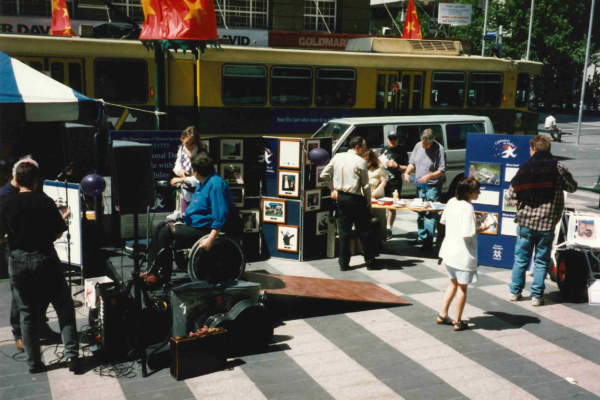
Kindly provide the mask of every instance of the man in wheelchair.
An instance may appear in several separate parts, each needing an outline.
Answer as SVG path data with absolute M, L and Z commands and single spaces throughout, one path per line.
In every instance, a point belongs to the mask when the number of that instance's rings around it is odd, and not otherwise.
M 191 163 L 192 171 L 199 183 L 188 207 L 180 220 L 173 222 L 162 221 L 156 224 L 149 248 L 149 265 L 151 265 L 146 277 L 146 282 L 150 284 L 166 283 L 170 281 L 173 265 L 173 245 L 178 248 L 189 248 L 200 239 L 206 236 L 198 245 L 203 251 L 209 251 L 227 222 L 233 207 L 233 200 L 229 186 L 220 176 L 215 173 L 213 160 L 207 154 L 201 154 L 192 158 Z

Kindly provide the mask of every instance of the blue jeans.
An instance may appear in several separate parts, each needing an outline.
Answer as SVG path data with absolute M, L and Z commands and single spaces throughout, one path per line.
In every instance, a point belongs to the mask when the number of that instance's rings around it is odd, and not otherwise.
M 536 231 L 523 226 L 517 226 L 517 238 L 511 284 L 509 284 L 510 291 L 514 294 L 521 293 L 525 286 L 525 276 L 534 248 L 536 252 L 535 256 L 533 274 L 533 281 L 531 287 L 531 297 L 542 297 L 544 293 L 545 287 L 544 281 L 550 264 L 552 247 L 554 236 L 554 231 Z
M 419 212 L 417 221 L 418 225 L 418 238 L 423 241 L 429 243 L 433 243 L 433 241 L 436 225 L 441 213 L 435 212 Z M 427 189 L 423 189 L 417 188 L 417 196 L 425 201 L 438 202 L 440 198 L 440 192 L 441 186 L 428 186 Z

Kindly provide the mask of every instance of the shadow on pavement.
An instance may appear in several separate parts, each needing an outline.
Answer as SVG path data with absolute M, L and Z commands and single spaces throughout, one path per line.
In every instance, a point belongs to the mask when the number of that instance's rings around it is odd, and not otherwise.
M 542 321 L 539 318 L 530 316 L 511 314 L 503 312 L 489 311 L 484 313 L 489 316 L 474 317 L 469 319 L 469 322 L 475 325 L 470 329 L 478 329 L 494 331 L 498 331 L 510 329 L 519 329 L 528 324 L 538 324 Z

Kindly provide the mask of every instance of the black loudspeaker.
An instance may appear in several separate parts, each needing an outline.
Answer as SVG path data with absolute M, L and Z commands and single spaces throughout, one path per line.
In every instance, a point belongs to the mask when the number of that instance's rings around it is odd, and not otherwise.
M 144 144 L 135 142 L 114 140 L 112 148 L 113 170 L 112 176 L 113 180 L 113 189 L 115 205 L 118 206 L 121 214 L 145 213 L 147 207 L 154 205 L 153 173 L 152 168 L 152 146 L 149 144 Z
M 65 123 L 63 126 L 64 137 L 66 146 L 65 153 L 65 157 L 66 165 L 71 162 L 73 163 L 72 173 L 68 179 L 71 182 L 75 182 L 79 183 L 86 175 L 94 173 L 95 151 L 94 137 L 96 133 L 96 128 L 92 126 L 70 123 Z

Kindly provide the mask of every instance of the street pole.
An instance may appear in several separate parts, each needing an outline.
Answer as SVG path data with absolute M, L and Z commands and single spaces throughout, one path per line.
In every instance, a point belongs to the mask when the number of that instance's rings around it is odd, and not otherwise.
M 595 7 L 595 0 L 592 0 L 590 19 L 587 44 L 585 63 L 583 73 L 582 86 L 580 103 L 579 108 L 579 114 L 577 132 L 577 137 L 576 144 L 579 145 L 580 141 L 580 134 L 583 108 L 585 92 L 586 80 L 587 71 L 589 59 L 589 55 L 592 33 L 592 26 Z
M 166 95 L 165 88 L 165 57 L 164 50 L 157 42 L 154 47 L 155 65 L 155 112 L 164 112 Z M 166 117 L 161 114 L 155 114 L 155 130 L 164 130 L 166 127 Z
M 489 0 L 486 0 L 485 11 L 484 21 L 484 25 L 482 41 L 482 47 L 481 56 L 484 56 L 485 46 L 485 38 L 487 30 L 487 24 L 488 6 Z
M 531 43 L 532 29 L 533 20 L 534 8 L 534 0 L 532 0 L 531 4 L 530 17 L 529 31 L 528 42 L 527 47 L 526 60 L 529 61 L 530 47 Z

